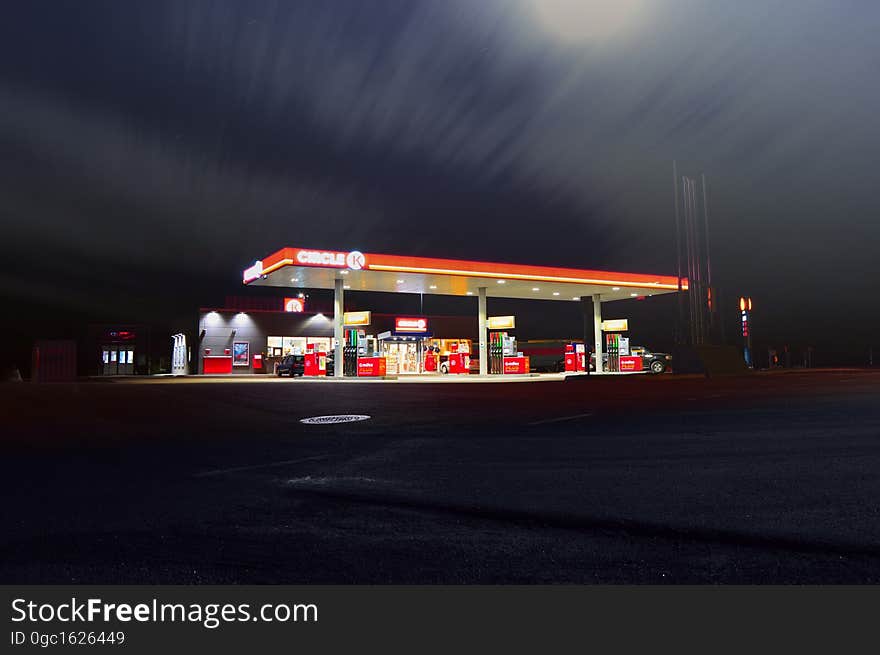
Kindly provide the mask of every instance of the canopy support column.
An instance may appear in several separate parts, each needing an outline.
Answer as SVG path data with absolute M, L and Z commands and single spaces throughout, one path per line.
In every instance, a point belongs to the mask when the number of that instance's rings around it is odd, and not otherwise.
M 488 359 L 487 336 L 487 287 L 479 287 L 478 292 L 478 309 L 479 351 L 479 372 L 482 377 L 488 374 Z
M 595 365 L 595 373 L 601 375 L 603 371 L 602 344 L 602 331 L 601 327 L 602 323 L 601 300 L 600 294 L 595 294 L 592 296 L 593 302 L 593 329 L 594 343 Z
M 344 343 L 344 301 L 343 278 L 336 278 L 334 282 L 334 336 L 336 344 L 334 351 L 334 377 L 342 378 L 344 374 L 343 347 Z

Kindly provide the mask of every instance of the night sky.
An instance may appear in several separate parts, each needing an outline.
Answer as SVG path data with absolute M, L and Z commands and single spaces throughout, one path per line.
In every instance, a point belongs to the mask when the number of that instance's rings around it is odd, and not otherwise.
M 880 146 L 880 4 L 872 0 L 707 2 L 694 0 L 488 0 L 263 2 L 250 0 L 116 2 L 8 0 L 0 18 L 0 206 L 4 251 L 0 291 L 18 319 L 12 340 L 56 336 L 75 323 L 103 320 L 169 324 L 239 289 L 240 271 L 255 259 L 286 245 L 666 273 L 675 274 L 671 160 L 678 160 L 680 173 L 708 177 L 714 278 L 726 293 L 755 298 L 755 329 L 770 343 L 814 344 L 828 363 L 862 363 L 880 328 L 877 187 Z

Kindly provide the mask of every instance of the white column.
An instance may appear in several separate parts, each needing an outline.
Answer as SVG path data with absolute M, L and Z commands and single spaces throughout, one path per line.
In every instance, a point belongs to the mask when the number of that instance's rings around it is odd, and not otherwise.
M 488 358 L 487 335 L 487 287 L 480 287 L 478 290 L 478 309 L 479 351 L 479 372 L 482 377 L 488 374 Z
M 603 374 L 602 355 L 602 335 L 601 326 L 602 322 L 601 303 L 601 297 L 599 293 L 592 296 L 593 302 L 594 345 L 595 361 L 595 374 Z
M 334 377 L 342 377 L 344 370 L 343 354 L 344 332 L 344 301 L 343 278 L 336 278 L 334 286 L 334 336 L 336 343 L 334 354 Z

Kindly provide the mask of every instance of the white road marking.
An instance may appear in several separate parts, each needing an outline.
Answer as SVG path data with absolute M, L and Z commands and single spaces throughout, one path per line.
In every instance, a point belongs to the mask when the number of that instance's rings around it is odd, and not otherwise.
M 350 415 L 335 415 L 319 416 L 300 419 L 300 422 L 304 424 L 319 425 L 346 423 L 357 422 L 367 420 L 371 418 L 369 415 L 364 415 L 352 414 Z
M 588 417 L 593 416 L 593 413 L 586 413 L 582 414 L 574 415 L 572 416 L 560 417 L 535 421 L 528 424 L 530 426 L 559 422 L 579 419 Z
M 278 467 L 312 461 L 327 459 L 326 455 L 289 460 L 261 464 L 208 471 L 194 474 L 194 477 L 208 477 L 230 473 L 254 470 L 265 468 Z

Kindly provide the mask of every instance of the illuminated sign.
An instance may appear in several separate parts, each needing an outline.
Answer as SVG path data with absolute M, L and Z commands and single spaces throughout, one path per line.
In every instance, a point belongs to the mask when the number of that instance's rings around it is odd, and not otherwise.
M 490 316 L 487 320 L 487 326 L 489 330 L 515 329 L 515 316 Z
M 400 332 L 419 333 L 423 333 L 427 332 L 427 319 L 423 318 L 397 317 L 395 320 L 395 331 Z
M 299 313 L 303 312 L 305 308 L 303 299 L 296 297 L 292 298 L 287 296 L 284 300 L 284 311 L 287 312 Z
M 243 281 L 246 283 L 255 279 L 259 278 L 262 274 L 263 268 L 262 261 L 257 260 L 252 266 L 248 268 L 243 271 Z
M 345 252 L 331 251 L 305 250 L 303 249 L 296 252 L 295 259 L 298 264 L 313 266 L 322 266 L 342 268 L 349 268 L 353 270 L 360 270 L 366 267 L 366 258 L 364 254 L 358 251 Z
M 371 324 L 371 311 L 356 311 L 354 312 L 343 312 L 343 322 L 345 326 L 366 326 Z
M 628 319 L 610 319 L 602 321 L 601 326 L 601 330 L 607 332 L 617 332 L 628 331 Z
M 346 265 L 353 270 L 360 270 L 366 266 L 366 262 L 365 255 L 359 251 L 351 251 L 346 256 Z

